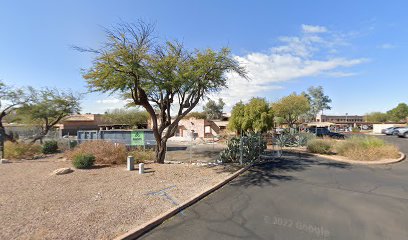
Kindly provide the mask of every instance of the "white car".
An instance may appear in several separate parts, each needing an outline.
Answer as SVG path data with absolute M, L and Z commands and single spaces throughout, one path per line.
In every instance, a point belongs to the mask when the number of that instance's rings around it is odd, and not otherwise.
M 406 128 L 401 128 L 397 129 L 398 133 L 396 134 L 400 137 L 408 138 L 408 127 L 404 127 Z

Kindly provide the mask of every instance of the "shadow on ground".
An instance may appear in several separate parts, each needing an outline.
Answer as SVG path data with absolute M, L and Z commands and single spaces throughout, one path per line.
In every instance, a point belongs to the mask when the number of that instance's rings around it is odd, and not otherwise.
M 321 166 L 339 168 L 345 169 L 346 168 L 351 168 L 351 164 L 336 162 L 330 162 L 323 160 L 317 160 L 314 156 L 307 154 L 301 154 L 289 152 L 284 152 L 283 156 L 268 162 L 262 163 L 251 168 L 244 174 L 232 181 L 231 185 L 248 187 L 252 186 L 277 185 L 277 182 L 285 181 L 298 180 L 292 173 L 303 171 L 313 166 Z

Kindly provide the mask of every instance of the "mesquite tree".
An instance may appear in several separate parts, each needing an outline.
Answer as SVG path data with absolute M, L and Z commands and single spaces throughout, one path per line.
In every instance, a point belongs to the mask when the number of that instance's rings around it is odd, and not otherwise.
M 55 89 L 48 89 L 48 88 L 37 90 L 30 88 L 31 102 L 24 104 L 24 106 L 18 109 L 18 113 L 28 122 L 38 124 L 41 128 L 40 132 L 33 136 L 32 143 L 43 139 L 53 127 L 66 117 L 73 114 L 78 114 L 80 110 L 80 96 L 69 91 L 62 91 Z
M 14 88 L 10 86 L 7 86 L 7 85 L 0 81 L 0 133 L 4 138 L 4 140 L 15 141 L 12 135 L 10 135 L 6 134 L 5 129 L 3 125 L 3 120 L 7 116 L 12 112 L 26 103 L 30 100 L 30 98 L 26 91 L 20 88 Z
M 130 98 L 135 105 L 144 107 L 151 117 L 153 133 L 157 144 L 156 149 L 156 162 L 163 163 L 165 158 L 167 140 L 174 135 L 177 130 L 179 121 L 195 108 L 197 104 L 210 93 L 217 92 L 226 86 L 226 72 L 234 72 L 245 78 L 247 73 L 231 55 L 229 50 L 225 48 L 219 51 L 215 51 L 210 49 L 189 51 L 181 44 L 177 42 L 154 43 L 152 38 L 153 26 L 140 22 L 136 24 L 121 23 L 107 32 L 107 41 L 101 49 L 80 49 L 78 50 L 92 52 L 96 54 L 92 67 L 85 71 L 84 76 L 91 90 L 96 91 L 121 94 L 126 98 Z

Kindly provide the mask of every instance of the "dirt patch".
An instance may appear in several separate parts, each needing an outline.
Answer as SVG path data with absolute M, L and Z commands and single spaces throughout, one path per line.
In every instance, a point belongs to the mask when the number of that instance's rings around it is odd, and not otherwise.
M 0 233 L 0 239 L 109 239 L 126 232 L 130 229 L 149 220 L 217 183 L 229 176 L 233 171 L 220 166 L 210 167 L 197 166 L 189 164 L 146 164 L 146 174 L 140 176 L 137 171 L 126 171 L 124 165 L 113 167 L 98 167 L 88 170 L 76 170 L 70 174 L 56 176 L 51 174 L 55 169 L 72 166 L 69 162 L 54 158 L 14 162 L 0 165 L 0 215 L 2 219 L 2 225 Z

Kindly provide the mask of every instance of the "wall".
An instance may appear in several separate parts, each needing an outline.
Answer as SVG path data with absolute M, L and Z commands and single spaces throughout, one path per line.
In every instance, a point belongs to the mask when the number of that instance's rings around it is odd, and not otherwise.
M 381 133 L 381 130 L 391 127 L 397 127 L 401 126 L 402 127 L 406 125 L 404 124 L 373 124 L 373 133 Z

